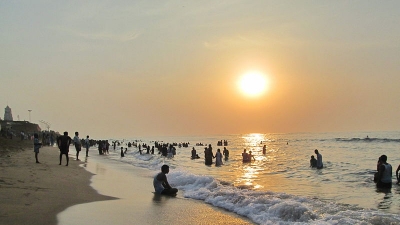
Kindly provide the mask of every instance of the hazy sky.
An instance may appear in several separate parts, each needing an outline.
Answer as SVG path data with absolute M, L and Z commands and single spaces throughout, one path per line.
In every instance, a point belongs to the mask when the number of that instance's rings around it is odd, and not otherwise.
M 248 133 L 365 131 L 400 130 L 400 1 L 261 1 L 256 0 L 202 1 L 134 0 L 54 1 L 42 0 L 0 1 L 0 106 L 3 110 L 0 117 L 4 117 L 4 109 L 8 104 L 12 109 L 14 120 L 29 120 L 29 109 L 31 109 L 31 121 L 40 125 L 40 120 L 50 123 L 53 131 L 79 131 L 83 137 L 87 134 L 94 138 L 125 138 L 143 136 L 203 135 Z M 248 71 L 260 71 L 269 78 L 269 88 L 262 97 L 250 98 L 238 91 L 237 79 Z

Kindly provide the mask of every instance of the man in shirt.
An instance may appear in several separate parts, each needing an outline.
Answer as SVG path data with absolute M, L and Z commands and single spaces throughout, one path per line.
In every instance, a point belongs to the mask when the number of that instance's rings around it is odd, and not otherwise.
M 81 141 L 79 137 L 79 133 L 77 132 L 75 132 L 75 134 L 74 139 L 73 139 L 76 151 L 76 160 L 79 160 L 79 153 L 81 150 Z

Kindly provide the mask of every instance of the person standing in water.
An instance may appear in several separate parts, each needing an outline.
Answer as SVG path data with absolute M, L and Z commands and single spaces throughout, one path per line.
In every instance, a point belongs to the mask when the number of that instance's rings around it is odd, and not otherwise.
M 217 148 L 217 151 L 215 155 L 216 160 L 216 164 L 214 165 L 218 166 L 221 166 L 223 164 L 222 161 L 222 155 L 219 148 L 218 150 Z
M 377 187 L 380 188 L 391 188 L 392 184 L 392 166 L 388 163 L 387 162 L 387 157 L 386 155 L 382 155 L 380 158 L 381 165 L 379 167 L 377 179 Z
M 323 167 L 322 156 L 317 149 L 315 149 L 315 153 L 317 156 L 317 169 L 322 169 Z
M 242 155 L 242 161 L 245 162 L 249 162 L 252 160 L 248 158 L 250 157 L 249 156 L 246 149 L 244 149 Z
M 176 194 L 178 191 L 178 189 L 174 188 L 172 188 L 168 182 L 166 175 L 167 174 L 169 173 L 169 166 L 167 165 L 163 165 L 161 168 L 161 172 L 156 175 L 153 180 L 153 184 L 155 191 L 155 193 L 165 195 L 176 195 Z
M 88 157 L 89 147 L 90 149 L 90 144 L 89 135 L 87 135 L 87 138 L 85 140 L 86 153 L 86 157 Z
M 312 154 L 310 161 L 310 167 L 315 168 L 317 167 L 317 161 L 313 155 Z
M 225 161 L 228 160 L 229 156 L 229 150 L 225 147 L 224 146 L 223 154 L 225 157 Z

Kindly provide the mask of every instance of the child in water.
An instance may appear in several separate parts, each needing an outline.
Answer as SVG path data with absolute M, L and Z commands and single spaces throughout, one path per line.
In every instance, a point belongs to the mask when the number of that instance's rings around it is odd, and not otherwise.
M 315 168 L 317 167 L 317 161 L 313 155 L 312 154 L 310 161 L 310 167 Z
M 121 157 L 124 157 L 123 147 L 121 147 Z

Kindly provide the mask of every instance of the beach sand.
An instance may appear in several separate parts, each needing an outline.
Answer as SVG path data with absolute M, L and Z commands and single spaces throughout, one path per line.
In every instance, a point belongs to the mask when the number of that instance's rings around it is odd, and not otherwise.
M 0 223 L 9 225 L 18 224 L 39 224 L 43 225 L 58 224 L 64 225 L 69 224 L 255 224 L 247 219 L 222 209 L 217 208 L 200 201 L 183 198 L 181 191 L 177 197 L 160 196 L 153 194 L 152 178 L 148 176 L 148 171 L 137 168 L 134 173 L 128 174 L 109 166 L 105 163 L 93 159 L 102 156 L 94 155 L 91 162 L 91 157 L 77 161 L 73 158 L 74 150 L 70 152 L 70 163 L 68 167 L 65 166 L 65 157 L 63 157 L 63 165 L 58 165 L 59 150 L 54 147 L 44 147 L 40 149 L 39 158 L 40 164 L 35 163 L 33 148 L 27 148 L 23 151 L 8 151 L 0 156 L 0 167 L 1 171 L 0 180 Z M 130 172 L 132 172 L 132 165 L 120 165 L 130 167 Z
M 25 141 L 24 146 L 17 142 L 13 144 L 8 140 L 2 139 L 1 149 L 0 164 L 0 224 L 15 225 L 25 224 L 36 225 L 52 225 L 57 224 L 57 219 L 56 215 L 70 206 L 82 203 L 105 200 L 109 200 L 113 198 L 98 194 L 94 189 L 90 187 L 90 179 L 93 175 L 79 166 L 83 162 L 77 161 L 70 157 L 69 167 L 65 166 L 65 155 L 63 159 L 63 165 L 59 165 L 59 152 L 58 148 L 52 147 L 44 147 L 40 149 L 39 158 L 40 164 L 35 163 L 33 148 L 33 144 L 29 141 Z M 32 148 L 26 148 L 26 143 L 32 146 Z M 25 151 L 20 148 L 25 146 Z M 9 143 L 4 146 L 4 142 Z

